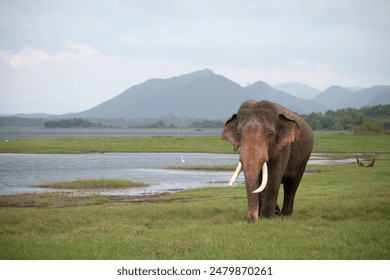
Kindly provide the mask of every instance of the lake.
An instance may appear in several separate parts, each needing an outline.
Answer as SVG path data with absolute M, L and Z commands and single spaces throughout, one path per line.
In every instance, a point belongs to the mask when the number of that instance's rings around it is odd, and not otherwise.
M 184 154 L 174 153 L 105 153 L 102 154 L 0 154 L 0 194 L 6 194 L 28 192 L 47 191 L 47 189 L 33 188 L 34 185 L 50 182 L 69 180 L 106 178 L 121 179 L 126 179 L 148 183 L 150 187 L 120 191 L 114 193 L 138 195 L 153 194 L 159 192 L 166 192 L 204 186 L 226 185 L 232 172 L 194 171 L 185 171 L 166 169 L 166 167 L 176 166 L 184 164 L 188 165 L 221 164 L 236 164 L 238 160 L 238 155 L 226 154 L 206 154 L 188 153 Z M 181 161 L 182 156 L 186 163 Z
M 177 153 L 92 153 L 90 154 L 0 154 L 0 195 L 20 193 L 50 191 L 49 189 L 44 189 L 33 187 L 36 185 L 51 182 L 85 179 L 95 179 L 102 178 L 134 180 L 150 184 L 148 187 L 116 191 L 99 191 L 99 193 L 107 194 L 130 195 L 135 196 L 178 191 L 193 188 L 212 186 L 227 186 L 233 172 L 207 171 L 189 171 L 166 169 L 169 167 L 183 165 L 204 165 L 237 164 L 239 156 L 238 154 Z M 310 163 L 318 164 L 354 162 L 354 158 L 340 161 L 327 160 L 322 154 L 313 154 Z M 237 180 L 238 184 L 244 184 L 244 179 L 242 173 Z M 181 163 L 183 158 L 185 162 Z
M 116 191 L 98 191 L 102 193 L 128 195 L 135 196 L 177 191 L 193 188 L 212 186 L 227 186 L 233 172 L 201 171 L 187 171 L 167 169 L 167 167 L 177 166 L 182 164 L 191 165 L 204 165 L 237 164 L 239 156 L 238 154 L 172 153 L 92 153 L 90 154 L 0 154 L 0 195 L 19 193 L 50 191 L 49 189 L 36 188 L 35 185 L 51 182 L 66 181 L 82 179 L 96 179 L 100 178 L 119 179 L 125 179 L 147 183 L 149 187 Z M 109 128 L 63 129 L 30 128 L 0 127 L 0 140 L 35 138 L 64 138 L 73 137 L 77 138 L 94 137 L 142 137 L 165 136 L 193 136 L 220 135 L 222 129 L 204 129 L 200 130 L 171 128 L 163 129 L 123 129 Z M 356 159 L 336 161 L 326 159 L 326 155 L 320 154 L 313 154 L 310 160 L 311 164 L 319 164 L 351 162 Z M 244 179 L 242 173 L 238 179 L 238 184 L 244 184 Z M 181 161 L 182 156 L 186 163 Z

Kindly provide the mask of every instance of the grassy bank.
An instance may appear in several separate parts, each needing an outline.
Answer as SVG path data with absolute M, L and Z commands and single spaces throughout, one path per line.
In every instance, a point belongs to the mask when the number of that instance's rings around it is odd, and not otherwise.
M 95 152 L 99 153 L 110 152 L 200 152 L 205 152 L 224 153 L 231 152 L 230 144 L 221 141 L 219 137 L 206 136 L 192 137 L 163 136 L 157 137 L 133 138 L 68 138 L 34 139 L 24 139 L 0 142 L 0 152 L 6 153 L 88 153 Z
M 159 137 L 135 138 L 81 138 L 37 139 L 25 139 L 5 141 L 0 141 L 0 153 L 86 153 L 97 152 L 101 153 L 106 152 L 197 152 L 216 153 L 233 153 L 232 146 L 227 142 L 221 140 L 220 137 L 214 136 L 182 137 L 170 136 L 163 136 Z M 390 148 L 390 135 L 361 135 L 339 134 L 325 134 L 315 133 L 314 152 L 389 152 Z
M 106 179 L 101 179 L 81 180 L 69 181 L 55 182 L 51 182 L 44 184 L 37 185 L 36 187 L 42 188 L 61 189 L 74 189 L 80 190 L 103 189 L 124 189 L 136 187 L 145 187 L 148 185 L 141 182 L 137 182 L 129 180 L 113 179 Z
M 61 194 L 42 194 L 0 197 L 0 259 L 390 259 L 390 155 L 382 155 L 374 168 L 363 168 L 353 164 L 343 164 L 323 166 L 313 165 L 309 166 L 310 175 L 305 176 L 297 194 L 295 211 L 292 217 L 262 220 L 257 224 L 248 224 L 246 220 L 246 196 L 244 187 L 202 189 L 154 197 L 143 203 L 131 203 L 120 197 L 77 197 Z

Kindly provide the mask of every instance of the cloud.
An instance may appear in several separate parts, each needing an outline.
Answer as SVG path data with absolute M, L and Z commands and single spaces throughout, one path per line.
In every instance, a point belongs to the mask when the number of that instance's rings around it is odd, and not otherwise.
M 93 47 L 86 44 L 81 43 L 77 42 L 67 39 L 63 39 L 63 43 L 64 41 L 66 48 L 70 50 L 73 52 L 68 52 L 60 53 L 61 56 L 70 56 L 78 58 L 84 58 L 93 56 L 98 54 L 98 51 Z
M 0 56 L 7 61 L 13 68 L 17 68 L 30 67 L 38 65 L 48 61 L 51 57 L 49 54 L 40 50 L 31 48 L 24 48 L 19 52 L 14 54 L 10 54 L 3 52 Z
M 51 61 L 59 59 L 72 59 L 87 58 L 98 54 L 98 51 L 94 48 L 85 44 L 80 43 L 67 39 L 63 39 L 65 50 L 58 52 L 54 54 L 51 54 L 42 50 L 28 47 L 24 48 L 18 52 L 11 54 L 7 52 L 3 51 L 0 54 L 0 58 L 5 60 L 14 68 L 26 68 L 38 66 Z
M 41 112 L 55 114 L 78 112 L 88 109 L 116 96 L 131 86 L 155 77 L 166 78 L 198 70 L 205 67 L 199 65 L 195 65 L 185 62 L 174 62 L 160 59 L 148 58 L 135 58 L 119 55 L 105 54 L 88 45 L 64 38 L 62 50 L 54 54 L 35 49 L 31 51 L 22 50 L 12 54 L 0 52 L 0 113 L 32 113 Z M 15 56 L 20 58 L 19 63 L 14 63 Z

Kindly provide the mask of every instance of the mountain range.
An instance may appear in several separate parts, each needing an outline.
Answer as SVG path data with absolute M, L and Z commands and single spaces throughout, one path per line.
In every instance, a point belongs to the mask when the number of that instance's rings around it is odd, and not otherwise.
M 229 79 L 210 70 L 208 69 L 166 79 L 151 79 L 129 88 L 117 96 L 86 111 L 60 116 L 64 117 L 71 117 L 95 119 L 127 119 L 158 118 L 162 116 L 173 115 L 180 118 L 225 119 L 237 111 L 241 103 L 247 99 L 266 100 L 278 103 L 300 114 L 307 114 L 313 112 L 324 112 L 328 110 L 336 110 L 342 108 L 360 108 L 367 105 L 390 104 L 390 86 L 374 86 L 364 89 L 350 89 L 338 86 L 332 86 L 322 92 L 306 85 L 297 83 L 289 83 L 278 85 L 272 87 L 264 82 L 259 81 L 244 87 Z

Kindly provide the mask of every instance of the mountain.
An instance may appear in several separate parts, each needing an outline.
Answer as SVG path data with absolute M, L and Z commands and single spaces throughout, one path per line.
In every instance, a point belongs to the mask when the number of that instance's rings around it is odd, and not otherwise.
M 208 69 L 167 79 L 152 79 L 128 89 L 116 97 L 86 111 L 72 115 L 73 117 L 86 118 L 123 118 L 127 119 L 142 118 L 158 118 L 162 116 L 173 114 L 177 117 L 186 118 L 195 117 L 207 119 L 217 119 L 226 118 L 238 110 L 238 108 L 243 101 L 250 99 L 263 100 L 267 100 L 281 104 L 298 113 L 309 113 L 313 111 L 322 111 L 327 109 L 314 101 L 300 99 L 282 91 L 276 90 L 264 82 L 259 81 L 245 88 L 221 75 L 216 74 L 212 71 Z
M 366 88 L 360 87 L 346 87 L 347 89 L 352 91 L 355 92 L 361 91 L 365 89 Z
M 314 98 L 322 92 L 319 90 L 304 84 L 300 83 L 283 83 L 272 87 L 277 90 L 283 91 L 301 99 L 310 100 Z
M 377 95 L 372 98 L 369 105 L 373 105 L 386 104 L 390 104 L 390 89 L 388 90 L 383 92 Z
M 180 118 L 225 119 L 237 111 L 242 102 L 249 99 L 266 100 L 278 103 L 300 114 L 307 114 L 313 112 L 324 112 L 330 109 L 335 110 L 348 107 L 359 108 L 368 105 L 389 104 L 390 86 L 376 86 L 355 92 L 339 86 L 331 86 L 323 92 L 308 100 L 290 94 L 293 89 L 298 90 L 293 94 L 302 96 L 304 91 L 309 88 L 312 94 L 318 94 L 316 90 L 302 84 L 287 84 L 289 93 L 274 88 L 262 81 L 258 81 L 245 88 L 221 75 L 216 74 L 211 70 L 207 69 L 167 79 L 152 79 L 131 87 L 115 97 L 88 110 L 78 113 L 59 116 L 65 118 L 112 119 L 155 119 L 164 116 L 174 116 Z
M 282 105 L 286 107 L 295 112 L 303 114 L 307 114 L 314 111 L 322 111 L 326 109 L 315 101 L 305 100 L 298 98 L 287 93 L 283 91 L 277 90 L 270 86 L 264 82 L 259 81 L 246 87 L 246 89 L 256 94 L 255 97 L 256 100 L 268 100 Z
M 360 108 L 369 105 L 390 104 L 390 86 L 375 86 L 368 88 L 355 92 L 347 88 L 342 87 L 338 86 L 331 86 L 322 93 L 314 98 L 314 100 L 323 105 L 328 109 L 335 110 L 345 108 Z
M 87 118 L 157 118 L 166 115 L 173 114 L 178 117 L 199 117 L 212 119 L 221 118 L 225 118 L 233 113 L 242 102 L 247 99 L 254 98 L 252 94 L 234 82 L 209 70 L 203 70 L 196 72 L 167 79 L 151 79 L 139 85 L 133 86 L 119 95 L 91 109 L 74 115 L 78 117 Z
M 319 95 L 314 98 L 314 100 L 326 107 L 328 109 L 337 110 L 335 109 L 340 109 L 345 107 L 344 104 L 350 100 L 354 93 L 352 91 L 342 87 L 338 86 L 331 86 Z M 348 106 L 346 107 L 350 107 L 352 106 Z
M 369 88 L 368 88 L 361 91 L 357 92 L 354 96 L 353 102 L 351 102 L 352 106 L 358 108 L 368 105 L 389 104 L 390 104 L 390 86 L 374 86 Z

